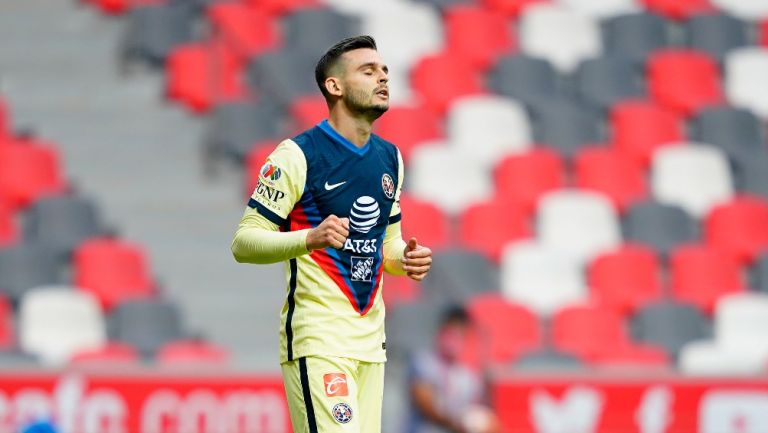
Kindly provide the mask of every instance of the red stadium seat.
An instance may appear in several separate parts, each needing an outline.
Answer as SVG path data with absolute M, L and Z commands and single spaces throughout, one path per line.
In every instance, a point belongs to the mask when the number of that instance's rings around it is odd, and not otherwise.
M 486 294 L 474 297 L 469 301 L 468 310 L 473 321 L 480 333 L 483 342 L 481 349 L 484 358 L 495 364 L 507 364 L 523 353 L 540 347 L 542 340 L 542 334 L 537 317 L 529 310 L 522 306 L 508 302 L 500 294 Z
M 717 301 L 722 296 L 743 291 L 745 287 L 740 268 L 737 261 L 726 253 L 712 247 L 700 245 L 688 245 L 677 248 L 673 251 L 670 258 L 671 272 L 671 287 L 674 297 L 685 302 L 689 302 L 710 313 L 712 312 Z
M 624 314 L 632 312 L 649 302 L 657 299 L 662 295 L 660 265 L 653 250 L 642 245 L 624 245 L 618 249 L 598 256 L 588 267 L 587 276 L 592 298 L 598 303 L 619 312 Z
M 140 360 L 140 356 L 137 350 L 132 346 L 128 344 L 120 342 L 110 342 L 101 348 L 82 351 L 74 354 L 70 360 L 70 364 L 77 365 L 92 365 L 96 364 L 109 366 L 131 364 L 138 364 Z
M 245 169 L 245 196 L 250 197 L 256 187 L 261 169 L 264 165 L 268 156 L 273 152 L 279 143 L 275 141 L 268 141 L 255 144 L 246 158 Z
M 502 14 L 477 6 L 458 5 L 444 11 L 445 39 L 449 52 L 461 56 L 474 66 L 484 70 L 491 66 L 499 56 L 508 52 L 514 48 L 514 43 L 508 22 Z
M 764 47 L 768 47 L 768 19 L 765 19 L 759 26 L 759 43 Z
M 550 1 L 548 0 L 481 0 L 481 4 L 487 8 L 501 13 L 507 16 L 511 16 L 516 17 L 527 7 L 534 4 Z
M 65 190 L 66 186 L 59 160 L 58 150 L 52 145 L 31 140 L 16 142 L 0 147 L 0 198 L 4 198 L 14 207 L 26 207 L 41 196 L 58 193 Z
M 13 308 L 6 296 L 0 295 L 0 349 L 9 349 L 15 347 L 15 331 L 13 313 Z
M 9 246 L 15 243 L 19 238 L 19 232 L 16 220 L 15 213 L 9 204 L 0 198 L 0 248 Z
M 388 309 L 403 304 L 417 301 L 421 296 L 421 286 L 411 279 L 405 276 L 391 277 L 386 278 L 382 295 Z
M 112 15 L 117 15 L 128 11 L 133 7 L 144 5 L 160 4 L 169 1 L 167 0 L 84 0 L 97 7 L 103 12 Z
M 520 206 L 506 202 L 503 198 L 492 201 L 474 205 L 465 210 L 460 218 L 460 229 L 459 234 L 460 240 L 465 248 L 481 252 L 496 262 L 500 260 L 503 248 L 508 242 L 529 238 L 533 236 L 529 214 L 524 211 Z
M 715 60 L 705 53 L 693 50 L 677 49 L 671 49 L 654 52 L 649 56 L 648 69 L 649 89 L 655 100 L 662 105 L 685 115 L 690 115 L 704 107 L 721 103 L 723 98 L 719 68 Z
M 167 343 L 159 349 L 156 357 L 159 364 L 167 366 L 192 365 L 197 366 L 202 365 L 219 366 L 225 366 L 230 361 L 230 353 L 225 349 L 216 345 L 204 341 L 190 340 L 182 340 Z
M 419 243 L 427 246 L 434 250 L 444 249 L 449 246 L 449 223 L 447 218 L 439 208 L 430 203 L 420 201 L 403 193 L 400 201 L 402 216 L 402 227 L 403 239 L 408 240 L 412 236 L 418 237 Z
M 318 6 L 320 2 L 316 0 L 243 0 L 249 5 L 256 9 L 260 9 L 272 14 L 284 14 L 306 8 Z
M 328 107 L 324 97 L 319 96 L 308 96 L 302 97 L 292 103 L 289 110 L 293 123 L 294 130 L 298 133 L 305 130 L 313 127 L 328 116 Z
M 400 150 L 404 160 L 408 161 L 412 150 L 420 143 L 427 141 L 441 138 L 443 134 L 440 119 L 436 114 L 421 107 L 402 107 L 394 106 L 389 109 L 386 114 L 377 120 L 375 124 L 375 132 L 383 138 L 397 145 Z
M 755 196 L 740 196 L 729 202 L 716 206 L 706 217 L 704 228 L 707 243 L 732 255 L 742 263 L 753 261 L 761 252 L 768 250 L 768 203 L 765 199 Z
M 682 118 L 673 112 L 650 102 L 640 101 L 627 101 L 615 105 L 610 111 L 610 122 L 614 132 L 614 140 L 618 149 L 640 162 L 647 167 L 650 163 L 651 156 L 657 148 L 666 144 L 679 142 L 684 140 L 684 124 Z
M 651 11 L 674 19 L 681 20 L 685 19 L 693 15 L 714 10 L 708 0 L 644 0 L 646 7 Z
M 4 100 L 0 98 L 0 147 L 6 143 L 6 140 L 10 138 L 12 131 L 10 112 Z
M 277 46 L 279 39 L 277 24 L 273 17 L 260 8 L 250 7 L 244 3 L 230 2 L 214 3 L 207 11 L 208 19 L 212 26 L 215 38 L 230 47 L 239 56 L 244 59 L 261 53 Z
M 125 241 L 108 238 L 96 238 L 83 242 L 74 252 L 74 281 L 76 286 L 91 293 L 99 299 L 105 309 L 109 309 L 125 300 L 152 296 L 154 289 L 153 281 L 145 253 L 139 246 Z
M 525 153 L 512 155 L 505 158 L 494 168 L 494 179 L 497 196 L 503 200 L 520 206 L 526 213 L 531 214 L 534 210 L 538 199 L 543 193 L 563 187 L 565 180 L 564 164 L 559 154 L 548 148 L 535 148 Z
M 602 193 L 609 197 L 619 211 L 623 212 L 633 203 L 643 199 L 648 195 L 643 167 L 635 160 L 614 148 L 607 148 L 600 147 L 584 149 L 575 157 L 575 183 L 578 188 L 594 190 Z
M 451 102 L 459 97 L 484 93 L 482 81 L 478 71 L 471 67 L 467 62 L 451 53 L 445 53 L 439 55 L 423 58 L 413 67 L 411 84 L 415 91 L 423 100 L 424 105 L 435 113 L 441 115 L 445 113 Z

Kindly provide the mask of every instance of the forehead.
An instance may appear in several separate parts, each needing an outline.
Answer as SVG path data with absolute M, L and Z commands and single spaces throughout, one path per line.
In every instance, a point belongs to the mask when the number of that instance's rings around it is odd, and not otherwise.
M 355 68 L 368 63 L 375 63 L 381 65 L 385 65 L 378 51 L 368 48 L 361 48 L 345 52 L 342 56 L 343 61 L 344 60 L 348 67 Z

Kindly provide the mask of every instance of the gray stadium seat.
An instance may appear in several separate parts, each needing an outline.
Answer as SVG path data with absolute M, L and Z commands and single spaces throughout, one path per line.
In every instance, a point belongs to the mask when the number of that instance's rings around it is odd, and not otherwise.
M 638 64 L 643 63 L 650 53 L 668 45 L 670 41 L 666 22 L 659 16 L 648 13 L 634 13 L 618 16 L 607 20 L 603 25 L 603 41 L 606 54 L 613 56 L 622 56 Z
M 688 47 L 708 53 L 718 59 L 722 59 L 728 51 L 749 44 L 748 28 L 746 23 L 729 15 L 711 13 L 694 16 L 685 23 L 685 33 Z
M 569 158 L 573 156 L 583 147 L 600 143 L 604 140 L 604 133 L 601 123 L 601 118 L 597 113 L 582 105 L 566 101 L 549 101 L 537 105 L 533 113 L 534 140 L 538 143 L 554 148 L 564 156 Z
M 431 348 L 434 343 L 434 337 L 440 317 L 446 306 L 445 302 L 431 302 L 426 300 L 403 304 L 387 312 L 386 320 L 387 340 L 387 349 L 390 355 L 397 359 L 404 360 L 416 351 Z
M 768 151 L 763 144 L 763 148 L 758 151 L 747 154 L 745 153 L 742 158 L 734 162 L 734 176 L 738 190 L 760 195 L 768 199 Z
M 528 105 L 535 105 L 541 101 L 548 100 L 556 96 L 558 92 L 558 76 L 552 65 L 545 60 L 524 55 L 514 55 L 501 58 L 488 75 L 488 85 L 496 93 L 514 98 Z
M 603 57 L 584 61 L 579 67 L 576 78 L 578 92 L 582 99 L 601 109 L 606 109 L 623 99 L 638 98 L 642 97 L 644 93 L 642 76 L 629 60 L 618 57 Z
M 312 59 L 316 62 L 325 51 L 341 39 L 359 35 L 361 26 L 360 20 L 351 16 L 340 13 L 331 9 L 319 8 L 308 8 L 293 13 L 282 19 L 286 45 L 289 50 L 299 49 L 315 53 Z M 312 72 L 313 68 L 303 72 Z
M 42 285 L 54 284 L 60 282 L 59 263 L 53 253 L 49 251 L 42 244 L 25 243 L 0 250 L 0 291 L 16 302 L 29 290 Z
M 632 320 L 632 326 L 634 337 L 638 340 L 665 348 L 670 355 L 676 357 L 683 346 L 692 341 L 710 338 L 712 331 L 711 325 L 701 311 L 692 305 L 672 302 L 659 302 L 642 307 Z
M 273 139 L 282 139 L 281 134 L 283 130 L 279 110 L 267 101 L 257 102 L 236 102 L 219 105 L 215 110 L 207 133 L 206 146 L 211 154 L 228 156 L 240 161 L 250 152 L 254 144 L 261 141 Z
M 256 94 L 262 95 L 264 99 L 284 110 L 288 108 L 292 101 L 300 97 L 310 95 L 318 95 L 320 91 L 314 79 L 314 68 L 322 53 L 317 50 L 288 49 L 268 53 L 258 56 L 248 65 L 247 76 L 248 83 Z
M 499 273 L 497 267 L 482 254 L 458 249 L 454 249 L 435 253 L 432 267 L 428 276 L 422 283 L 422 288 L 426 296 L 432 299 L 440 299 L 450 302 L 462 303 L 474 295 L 485 292 L 499 290 Z
M 36 367 L 40 365 L 40 362 L 36 356 L 19 350 L 4 350 L 0 352 L 0 368 L 15 368 Z
M 645 244 L 656 249 L 659 253 L 666 255 L 678 245 L 696 240 L 699 236 L 695 221 L 682 209 L 676 206 L 647 201 L 632 206 L 626 214 L 624 224 L 625 238 L 629 241 L 633 241 Z
M 104 229 L 99 211 L 94 203 L 86 198 L 74 196 L 58 196 L 39 199 L 28 211 L 24 223 L 24 232 L 25 238 L 40 244 L 59 256 L 66 256 L 81 242 L 87 238 L 104 234 Z
M 761 292 L 768 294 L 768 251 L 767 251 L 759 257 L 756 261 L 753 268 L 754 274 L 754 281 L 756 289 Z
M 471 5 L 475 4 L 473 0 L 414 0 L 415 2 L 428 4 L 432 6 L 441 10 L 454 6 L 459 5 Z
M 176 2 L 165 4 L 141 6 L 133 8 L 130 13 L 122 48 L 122 61 L 140 60 L 154 66 L 161 67 L 170 51 L 177 45 L 193 40 L 193 31 L 195 15 L 194 7 L 190 2 Z
M 513 363 L 514 370 L 533 371 L 572 370 L 576 370 L 582 368 L 585 364 L 576 355 L 545 349 L 524 354 Z
M 733 159 L 738 160 L 742 158 L 751 158 L 753 154 L 765 148 L 760 120 L 751 112 L 744 109 L 723 106 L 704 109 L 692 120 L 692 138 L 700 142 L 719 146 Z
M 148 357 L 154 354 L 158 348 L 169 341 L 181 339 L 185 337 L 182 327 L 181 316 L 177 306 L 169 302 L 157 300 L 134 300 L 124 302 L 117 306 L 109 318 L 108 326 L 111 340 L 115 340 L 133 345 L 143 356 Z

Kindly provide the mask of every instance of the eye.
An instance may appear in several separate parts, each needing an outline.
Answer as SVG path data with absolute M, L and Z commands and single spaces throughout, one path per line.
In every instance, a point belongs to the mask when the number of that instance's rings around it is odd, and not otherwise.
M 364 74 L 367 75 L 373 75 L 373 72 L 369 70 L 367 71 L 365 71 Z

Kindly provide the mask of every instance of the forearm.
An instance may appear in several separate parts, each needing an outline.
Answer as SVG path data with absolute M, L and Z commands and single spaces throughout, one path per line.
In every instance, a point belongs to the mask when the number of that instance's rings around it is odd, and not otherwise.
M 384 264 L 384 271 L 393 275 L 406 275 L 406 272 L 404 271 L 402 261 L 406 245 L 406 242 L 402 239 L 401 235 L 400 222 L 389 226 L 385 235 L 383 250 Z
M 284 232 L 276 231 L 277 227 L 257 214 L 251 212 L 244 217 L 235 234 L 231 247 L 235 260 L 241 263 L 266 264 L 280 262 L 309 253 L 306 245 L 307 230 Z

